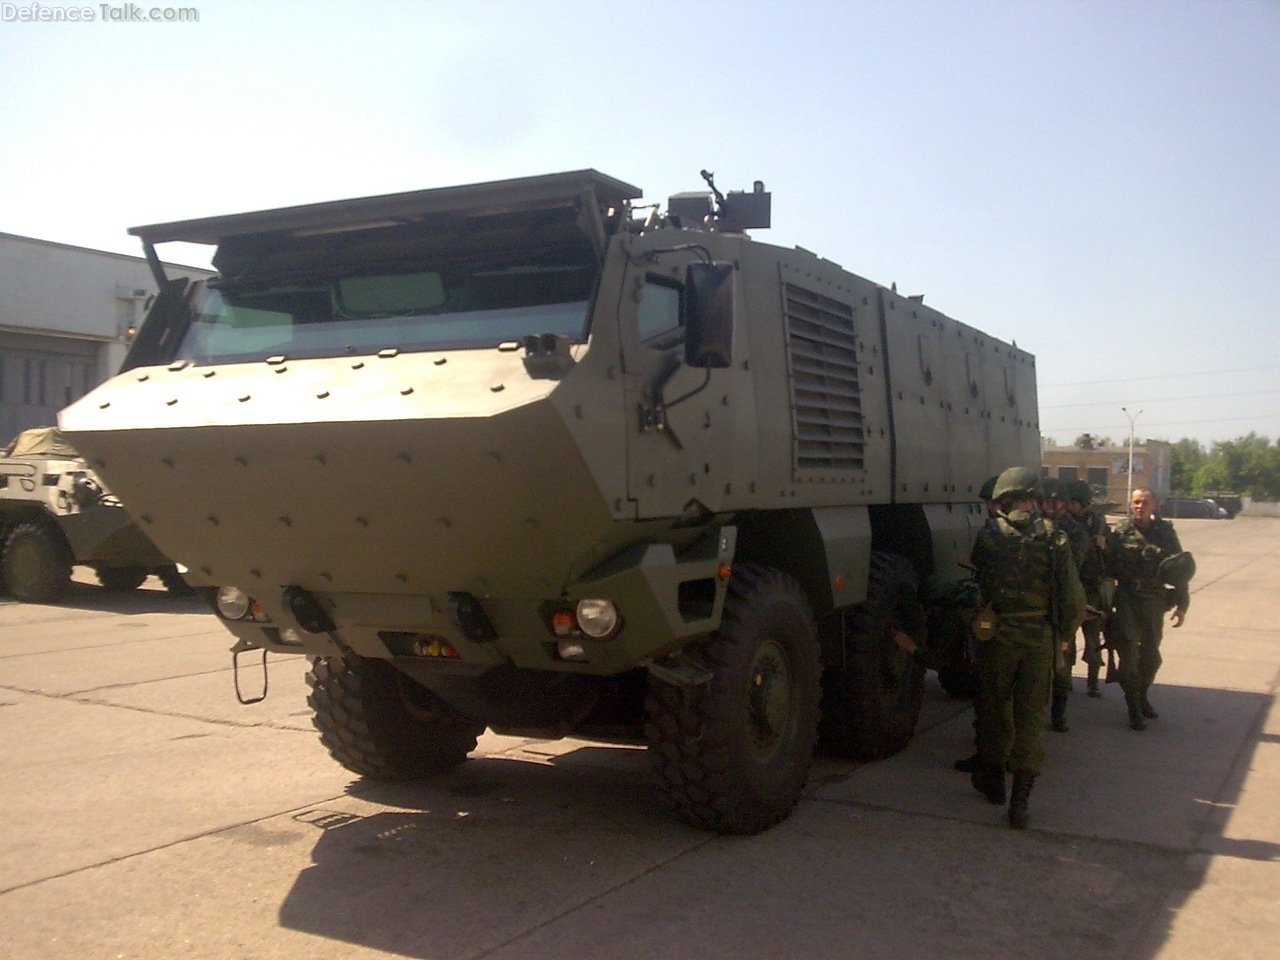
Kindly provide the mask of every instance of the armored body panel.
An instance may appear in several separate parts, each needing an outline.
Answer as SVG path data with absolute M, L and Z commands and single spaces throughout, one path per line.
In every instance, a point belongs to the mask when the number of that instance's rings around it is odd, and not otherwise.
M 817 717 L 817 675 L 857 674 L 854 637 L 864 635 L 911 680 L 893 645 L 917 630 L 910 611 L 922 576 L 954 578 L 982 519 L 976 491 L 983 478 L 1008 465 L 1039 463 L 1034 361 L 1028 354 L 800 249 L 786 250 L 747 238 L 768 208 L 768 194 L 706 194 L 703 218 L 696 196 L 642 218 L 631 211 L 640 190 L 592 171 L 136 228 L 158 272 L 155 244 L 178 240 L 216 244 L 217 277 L 206 285 L 167 281 L 119 376 L 63 412 L 60 424 L 132 508 L 149 536 L 188 570 L 244 649 L 303 651 L 317 658 L 313 702 L 323 734 L 337 684 L 330 671 L 386 662 L 438 700 L 454 724 L 639 735 L 640 721 L 675 710 L 667 687 L 713 692 L 759 609 L 788 609 L 794 635 L 812 633 L 813 651 L 756 645 L 751 688 L 778 690 L 743 707 L 768 740 Z M 758 829 L 777 818 L 776 803 L 730 798 L 712 814 L 672 795 L 683 817 L 722 830 Z M 863 754 L 901 746 L 883 703 L 880 731 L 860 731 Z M 834 708 L 865 709 L 853 693 L 827 693 Z M 361 770 L 327 730 L 335 757 Z M 787 755 L 804 753 L 804 737 L 786 737 Z M 743 806 L 754 811 L 745 822 L 724 811 Z

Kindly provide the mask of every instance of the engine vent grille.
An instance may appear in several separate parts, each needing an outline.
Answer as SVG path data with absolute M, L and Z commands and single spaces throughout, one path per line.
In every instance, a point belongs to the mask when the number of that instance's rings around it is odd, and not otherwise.
M 865 441 L 852 306 L 791 284 L 784 284 L 793 423 L 793 460 L 796 470 L 863 470 Z

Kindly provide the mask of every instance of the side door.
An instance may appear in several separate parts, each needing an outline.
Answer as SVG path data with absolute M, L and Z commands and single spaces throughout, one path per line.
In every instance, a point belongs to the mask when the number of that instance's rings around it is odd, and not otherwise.
M 745 369 L 745 345 L 740 314 L 736 319 L 735 357 L 730 368 L 698 369 L 685 365 L 685 267 L 692 255 L 688 250 L 631 259 L 619 316 L 625 383 L 625 402 L 630 419 L 627 441 L 628 494 L 638 520 L 729 510 L 742 491 L 738 487 L 743 455 L 754 451 L 754 432 L 741 430 L 738 420 L 750 411 L 750 382 Z

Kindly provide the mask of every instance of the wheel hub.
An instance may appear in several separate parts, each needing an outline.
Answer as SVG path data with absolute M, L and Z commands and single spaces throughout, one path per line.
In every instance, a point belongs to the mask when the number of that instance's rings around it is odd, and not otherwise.
M 754 751 L 759 759 L 768 760 L 778 748 L 789 720 L 792 708 L 790 667 L 786 652 L 777 641 L 768 640 L 761 643 L 753 660 L 748 695 L 748 727 Z

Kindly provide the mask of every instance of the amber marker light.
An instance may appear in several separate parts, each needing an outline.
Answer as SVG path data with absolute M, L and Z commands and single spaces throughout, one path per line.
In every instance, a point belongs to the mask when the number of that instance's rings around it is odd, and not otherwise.
M 568 637 L 573 635 L 576 626 L 573 612 L 562 609 L 554 612 L 551 616 L 550 620 L 552 631 L 556 637 Z

